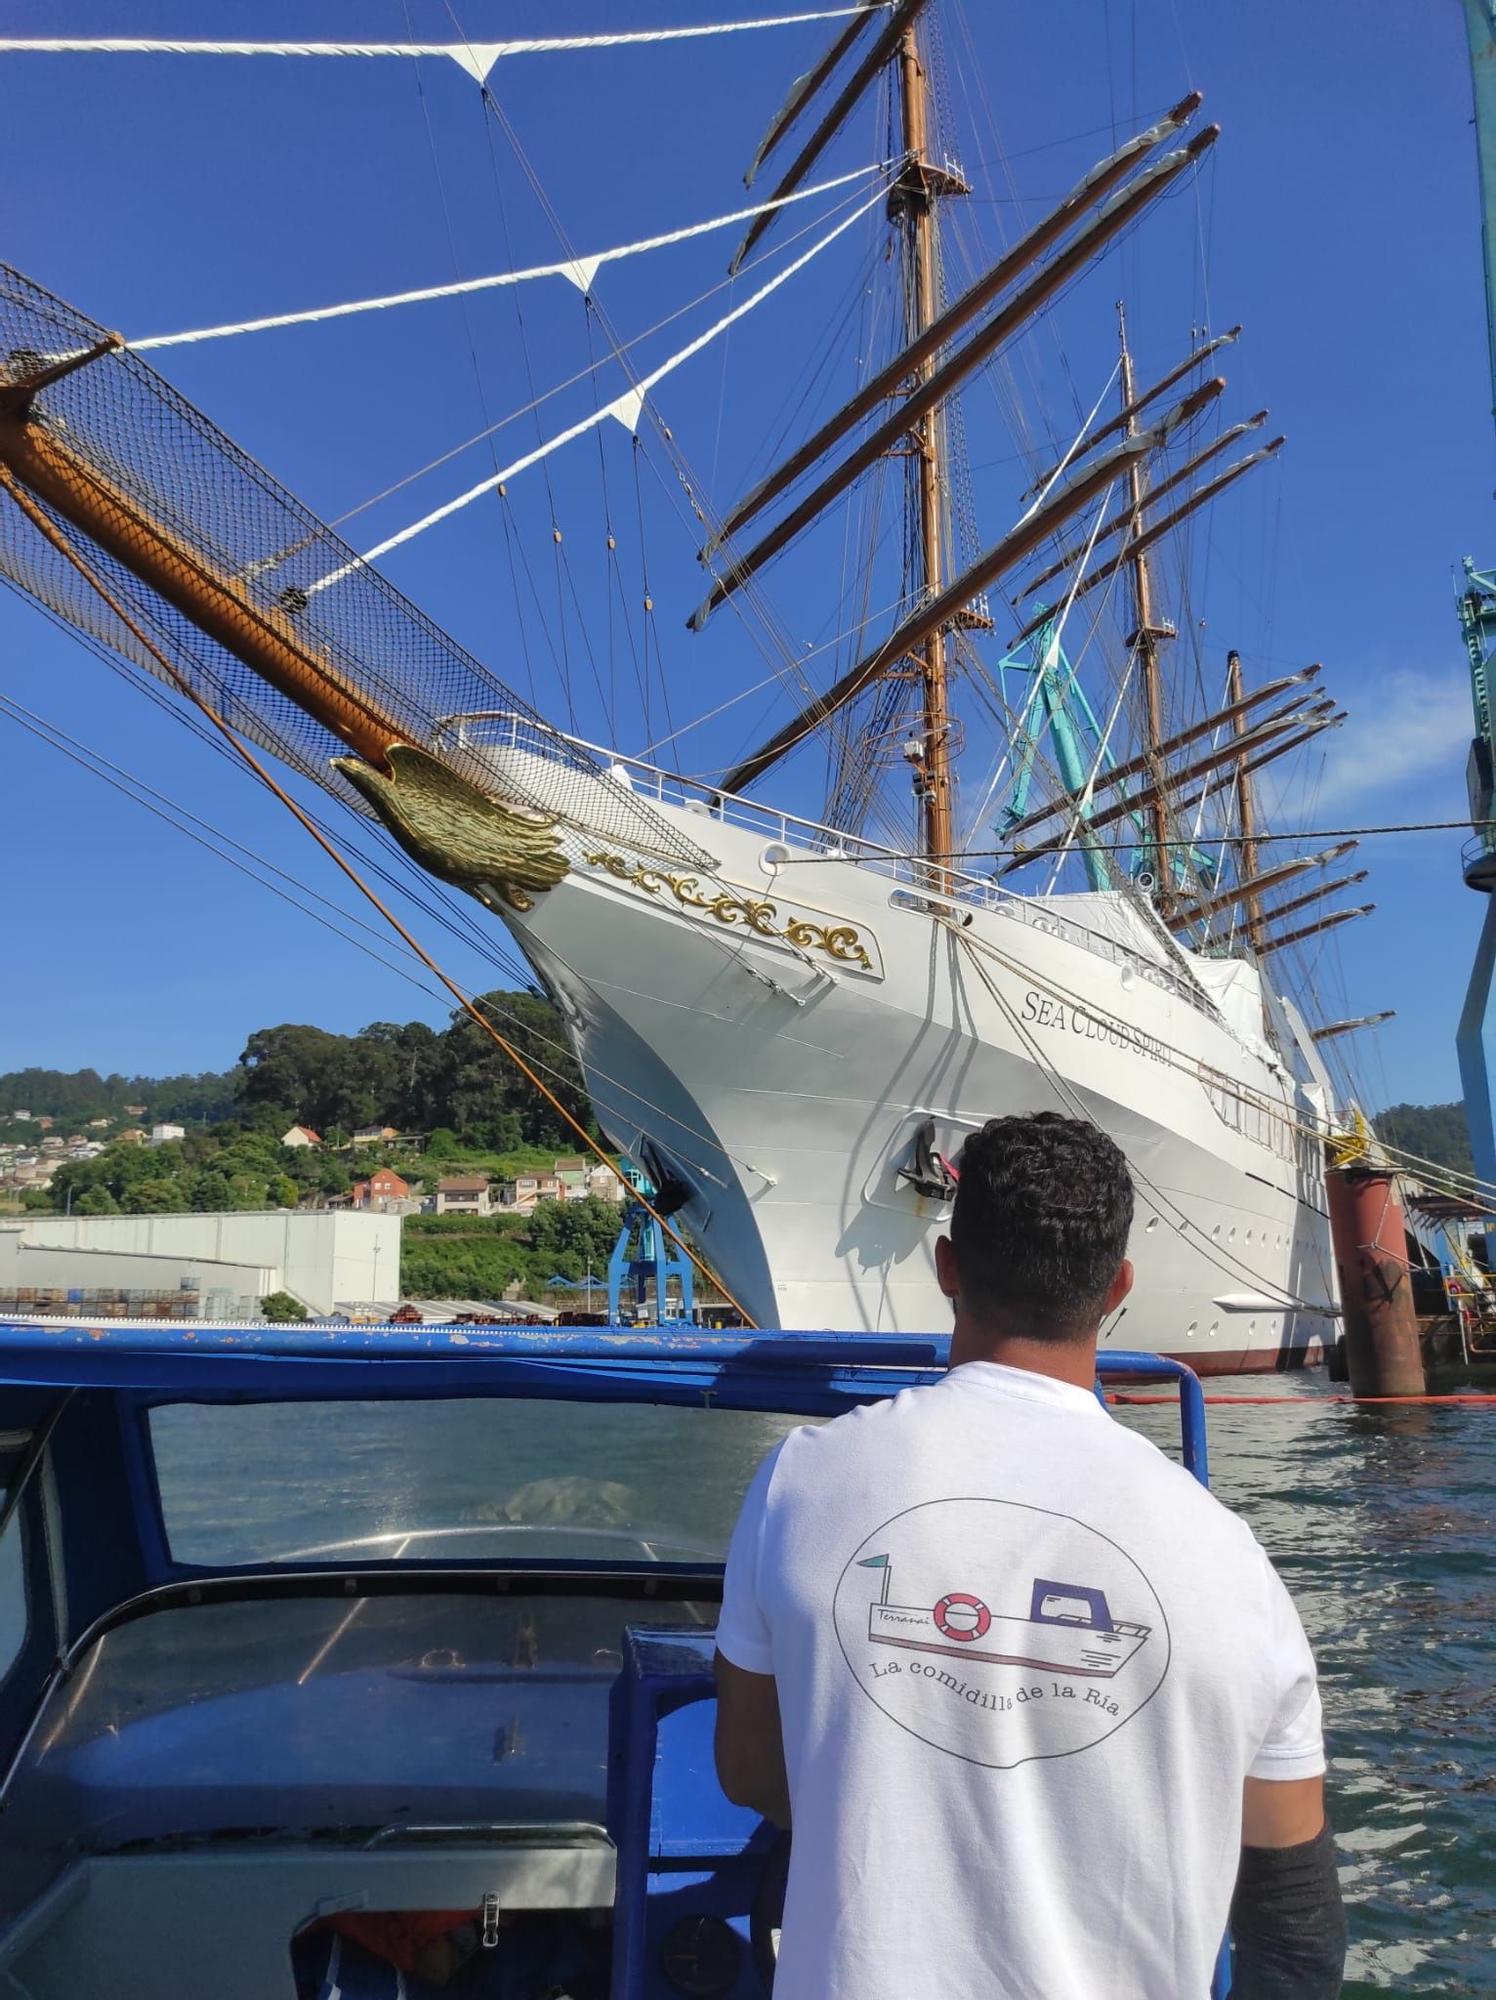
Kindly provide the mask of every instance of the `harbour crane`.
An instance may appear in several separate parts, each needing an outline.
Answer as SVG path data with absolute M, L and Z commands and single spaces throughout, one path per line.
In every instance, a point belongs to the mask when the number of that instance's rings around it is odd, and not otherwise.
M 1457 1035 L 1457 1049 L 1476 1174 L 1483 1183 L 1496 1184 L 1496 1123 L 1493 1119 L 1492 1074 L 1496 1067 L 1496 1019 L 1492 1006 L 1493 975 L 1496 971 L 1496 782 L 1496 721 L 1492 708 L 1492 683 L 1496 662 L 1496 564 L 1481 568 L 1467 555 L 1457 587 L 1457 609 L 1471 676 L 1474 726 L 1467 767 L 1469 811 L 1474 831 L 1461 852 L 1465 884 L 1489 899 Z M 1496 0 L 1463 0 L 1470 52 L 1482 204 L 1482 240 L 1493 407 L 1496 415 Z

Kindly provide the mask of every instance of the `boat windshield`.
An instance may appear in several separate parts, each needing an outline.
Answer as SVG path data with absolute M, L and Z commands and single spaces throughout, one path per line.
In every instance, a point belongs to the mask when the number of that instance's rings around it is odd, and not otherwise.
M 149 1421 L 165 1529 L 173 1561 L 214 1568 L 331 1561 L 579 1561 L 623 1564 L 721 1561 L 746 1486 L 761 1458 L 799 1419 L 739 1411 L 565 1402 L 468 1399 L 230 1405 L 172 1404 L 155 1408 Z
M 226 1579 L 195 1603 L 178 1597 L 105 1630 L 77 1658 L 44 1707 L 0 1816 L 0 1909 L 44 1884 L 69 1857 L 243 1841 L 381 1842 L 426 1827 L 459 1837 L 499 1825 L 600 1823 L 605 1815 L 608 1700 L 627 1624 L 714 1626 L 719 1565 L 754 1468 L 796 1419 L 708 1409 L 473 1399 L 442 1401 L 158 1405 L 149 1415 L 163 1521 L 173 1561 L 220 1572 L 248 1566 L 253 1580 Z M 391 1564 L 368 1588 L 345 1594 L 348 1571 Z M 477 1564 L 463 1586 L 423 1565 Z M 308 1594 L 307 1565 L 339 1565 Z
M 493 1827 L 599 1825 L 605 1818 L 608 1694 L 621 1662 L 621 1631 L 630 1622 L 710 1627 L 716 1606 L 692 1601 L 631 1602 L 625 1595 L 541 1595 L 518 1583 L 503 1596 L 402 1591 L 390 1596 L 275 1597 L 163 1609 L 106 1632 L 88 1648 L 44 1711 L 15 1775 L 0 1824 L 0 1914 L 20 1906 L 74 1857 L 238 1844 L 321 1843 L 362 1846 L 417 1837 L 481 1838 Z

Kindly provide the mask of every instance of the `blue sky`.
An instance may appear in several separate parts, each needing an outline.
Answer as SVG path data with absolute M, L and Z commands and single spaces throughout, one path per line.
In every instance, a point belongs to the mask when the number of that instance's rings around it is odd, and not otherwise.
M 1213 672 L 1236 644 L 1259 679 L 1315 658 L 1353 718 L 1278 801 L 1280 821 L 1309 827 L 1460 816 L 1469 716 L 1450 574 L 1461 555 L 1496 556 L 1478 211 L 1463 23 L 1455 5 L 1227 9 L 1142 0 L 997 7 L 969 3 L 946 27 L 949 98 L 973 192 L 961 238 L 996 247 L 1125 133 L 1196 84 L 1225 133 L 1205 174 L 1065 301 L 1063 362 L 1048 324 L 1014 351 L 1011 376 L 964 399 L 979 527 L 995 540 L 1027 483 L 1010 428 L 1010 389 L 1057 425 L 1104 385 L 1115 345 L 1110 301 L 1126 292 L 1144 380 L 1184 352 L 1192 322 L 1248 329 L 1226 363 L 1232 418 L 1268 403 L 1290 446 L 1194 537 L 1193 641 Z M 508 130 L 485 124 L 476 88 L 451 63 L 5 56 L 6 259 L 103 321 L 139 336 L 550 260 L 627 241 L 739 206 L 741 169 L 788 83 L 835 30 L 825 24 L 659 49 L 511 58 L 494 78 Z M 0 1017 L 0 1063 L 147 1071 L 226 1066 L 255 1026 L 295 1019 L 347 1030 L 377 1018 L 442 1017 L 446 1009 L 0 719 L 7 774 L 10 973 Z M 479 505 L 388 559 L 390 576 L 547 713 L 637 747 L 735 696 L 725 720 L 681 741 L 685 769 L 716 769 L 785 712 L 755 634 L 727 613 L 696 639 L 681 624 L 701 590 L 688 502 L 667 454 L 610 426 L 601 449 L 589 436 L 514 483 L 510 542 Z M 326 517 L 337 517 L 501 418 L 495 446 L 470 449 L 347 523 L 365 547 L 617 391 L 617 371 L 588 376 L 588 325 L 577 291 L 553 280 L 479 300 L 163 353 L 162 371 Z M 881 245 L 876 215 L 660 390 L 657 405 L 704 490 L 723 506 L 847 386 L 860 285 Z M 1378 914 L 1327 943 L 1318 969 L 1329 1013 L 1397 1007 L 1399 1019 L 1364 1044 L 1361 1074 L 1371 1103 L 1457 1095 L 1452 1035 L 1483 906 L 1459 881 L 1457 833 L 1364 842 Z M 37 615 L 11 598 L 0 603 L 4 690 L 322 894 L 344 893 L 279 808 Z M 571 0 L 571 5 L 379 0 L 97 4 L 11 0 L 6 34 L 430 40 L 647 26 L 776 11 L 718 0 Z M 745 294 L 722 286 L 730 233 L 606 269 L 596 288 L 611 325 L 631 340 L 687 306 L 634 351 L 651 366 Z M 836 630 L 822 554 L 772 576 L 774 613 L 802 647 Z M 777 780 L 777 797 L 814 812 L 824 767 L 802 757 Z M 870 118 L 828 155 L 828 174 L 879 156 Z M 444 963 L 470 986 L 499 983 L 480 955 L 438 937 Z M 831 196 L 777 227 L 783 238 L 832 215 Z M 573 374 L 536 416 L 513 413 Z M 610 522 L 619 548 L 615 585 L 602 538 Z M 657 611 L 644 641 L 643 565 Z M 829 330 L 833 365 L 817 376 L 813 360 Z

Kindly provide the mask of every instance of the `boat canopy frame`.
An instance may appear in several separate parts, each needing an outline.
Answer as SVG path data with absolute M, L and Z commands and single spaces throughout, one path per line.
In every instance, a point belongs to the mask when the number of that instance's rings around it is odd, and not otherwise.
M 43 1704 L 103 1629 L 183 1598 L 360 1588 L 433 1587 L 505 1570 L 547 1589 L 575 1588 L 609 1573 L 607 1565 L 476 1561 L 193 1564 L 174 1557 L 167 1537 L 150 1433 L 150 1414 L 163 1405 L 491 1398 L 648 1405 L 828 1417 L 936 1379 L 948 1364 L 949 1338 L 822 1333 L 721 1333 L 675 1327 L 648 1329 L 32 1320 L 0 1323 L 0 1532 L 18 1515 L 28 1624 L 12 1662 L 0 1664 L 0 1775 L 10 1769 Z M 1100 1359 L 1100 1380 L 1171 1379 L 1179 1384 L 1183 1461 L 1208 1484 L 1203 1395 L 1190 1370 L 1152 1354 L 1114 1353 Z M 663 1588 L 701 1587 L 712 1566 L 657 1564 L 650 1571 Z

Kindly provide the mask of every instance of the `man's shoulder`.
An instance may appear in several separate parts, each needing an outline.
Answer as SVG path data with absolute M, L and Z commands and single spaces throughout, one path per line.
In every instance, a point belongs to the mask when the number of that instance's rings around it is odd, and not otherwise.
M 821 1423 L 804 1424 L 791 1430 L 771 1454 L 774 1464 L 772 1486 L 777 1497 L 793 1486 L 836 1478 L 841 1465 L 865 1463 L 870 1453 L 886 1454 L 893 1449 L 896 1434 L 911 1432 L 930 1411 L 926 1400 L 935 1384 L 906 1388 L 892 1397 L 855 1407 Z
M 1147 1438 L 1115 1422 L 1109 1427 L 1114 1454 L 1112 1462 L 1119 1501 L 1136 1529 L 1150 1539 L 1167 1542 L 1184 1562 L 1227 1566 L 1243 1585 L 1268 1567 L 1266 1555 L 1249 1523 L 1199 1480 L 1185 1466 Z

